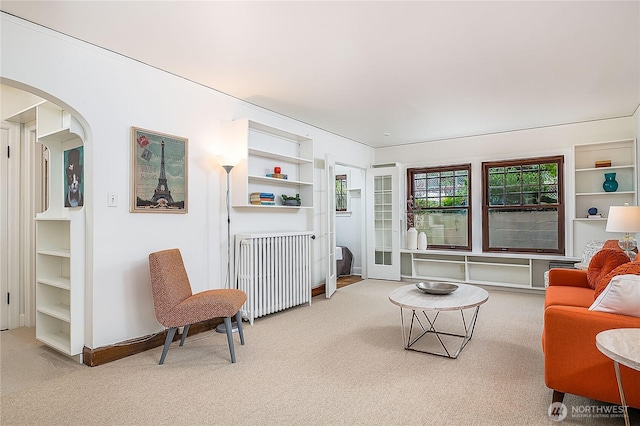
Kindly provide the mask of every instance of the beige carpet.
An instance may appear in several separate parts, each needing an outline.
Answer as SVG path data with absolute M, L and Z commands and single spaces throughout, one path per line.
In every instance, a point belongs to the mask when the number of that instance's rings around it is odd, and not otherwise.
M 481 307 L 474 337 L 456 360 L 402 350 L 399 308 L 388 301 L 388 294 L 402 283 L 367 280 L 340 289 L 330 300 L 315 296 L 311 306 L 305 305 L 257 319 L 253 326 L 245 323 L 246 346 L 236 345 L 237 364 L 230 364 L 225 335 L 212 332 L 191 336 L 183 348 L 174 343 L 163 366 L 157 365 L 161 347 L 95 368 L 79 365 L 36 343 L 31 329 L 2 332 L 2 388 L 1 425 L 547 425 L 556 424 L 546 416 L 552 393 L 544 386 L 541 341 L 543 295 L 491 290 L 489 301 Z M 561 425 L 623 425 L 622 417 L 568 416 Z M 604 405 L 568 394 L 565 400 L 570 412 L 573 406 Z M 437 320 L 441 326 L 455 326 L 459 317 L 450 315 Z M 632 422 L 640 422 L 637 410 L 632 411 Z

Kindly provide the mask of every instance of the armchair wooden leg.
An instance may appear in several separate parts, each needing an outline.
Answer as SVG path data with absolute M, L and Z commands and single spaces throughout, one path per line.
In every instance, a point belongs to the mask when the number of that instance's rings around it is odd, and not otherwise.
M 555 390 L 554 389 L 552 399 L 552 403 L 560 402 L 564 402 L 563 401 L 565 394 L 564 392 L 560 392 Z
M 236 362 L 235 352 L 234 348 L 233 337 L 233 332 L 232 328 L 231 319 L 230 317 L 224 317 L 224 321 L 228 343 L 229 348 L 231 357 L 231 362 L 234 363 Z
M 238 327 L 238 331 L 240 338 L 241 345 L 245 345 L 243 330 L 242 320 L 242 316 L 240 311 L 238 311 L 235 316 L 236 322 Z
M 163 364 L 170 345 L 174 337 L 177 330 L 177 327 L 173 327 L 168 330 L 164 346 L 161 357 L 159 362 L 159 366 Z
M 188 332 L 190 325 L 185 325 L 183 328 L 183 330 L 179 346 L 183 346 L 188 333 Z

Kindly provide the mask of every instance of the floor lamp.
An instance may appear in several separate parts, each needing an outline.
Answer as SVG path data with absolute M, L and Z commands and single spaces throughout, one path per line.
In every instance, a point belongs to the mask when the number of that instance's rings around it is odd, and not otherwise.
M 225 288 L 231 288 L 231 275 L 230 264 L 231 256 L 230 223 L 230 173 L 234 166 L 235 165 L 229 165 L 223 160 L 221 164 L 226 172 L 226 199 L 227 221 L 227 274 Z M 223 322 L 216 327 L 216 331 L 220 333 L 226 333 L 226 327 Z M 238 326 L 236 322 L 232 322 L 232 332 L 238 332 Z

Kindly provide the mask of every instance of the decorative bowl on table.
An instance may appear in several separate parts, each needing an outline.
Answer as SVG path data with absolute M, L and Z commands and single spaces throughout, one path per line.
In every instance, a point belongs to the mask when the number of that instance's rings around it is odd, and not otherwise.
M 423 292 L 429 294 L 433 294 L 442 295 L 449 294 L 456 290 L 458 286 L 454 284 L 442 282 L 420 282 L 416 283 L 416 287 Z

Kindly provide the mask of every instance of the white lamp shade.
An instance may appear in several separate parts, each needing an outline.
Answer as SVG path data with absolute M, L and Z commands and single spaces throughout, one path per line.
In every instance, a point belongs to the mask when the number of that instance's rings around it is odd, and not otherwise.
M 606 228 L 606 232 L 616 232 L 635 233 L 640 232 L 640 206 L 611 206 L 609 212 Z
M 243 157 L 239 154 L 228 153 L 226 154 L 222 154 L 215 157 L 220 166 L 229 166 L 234 167 L 240 163 Z

